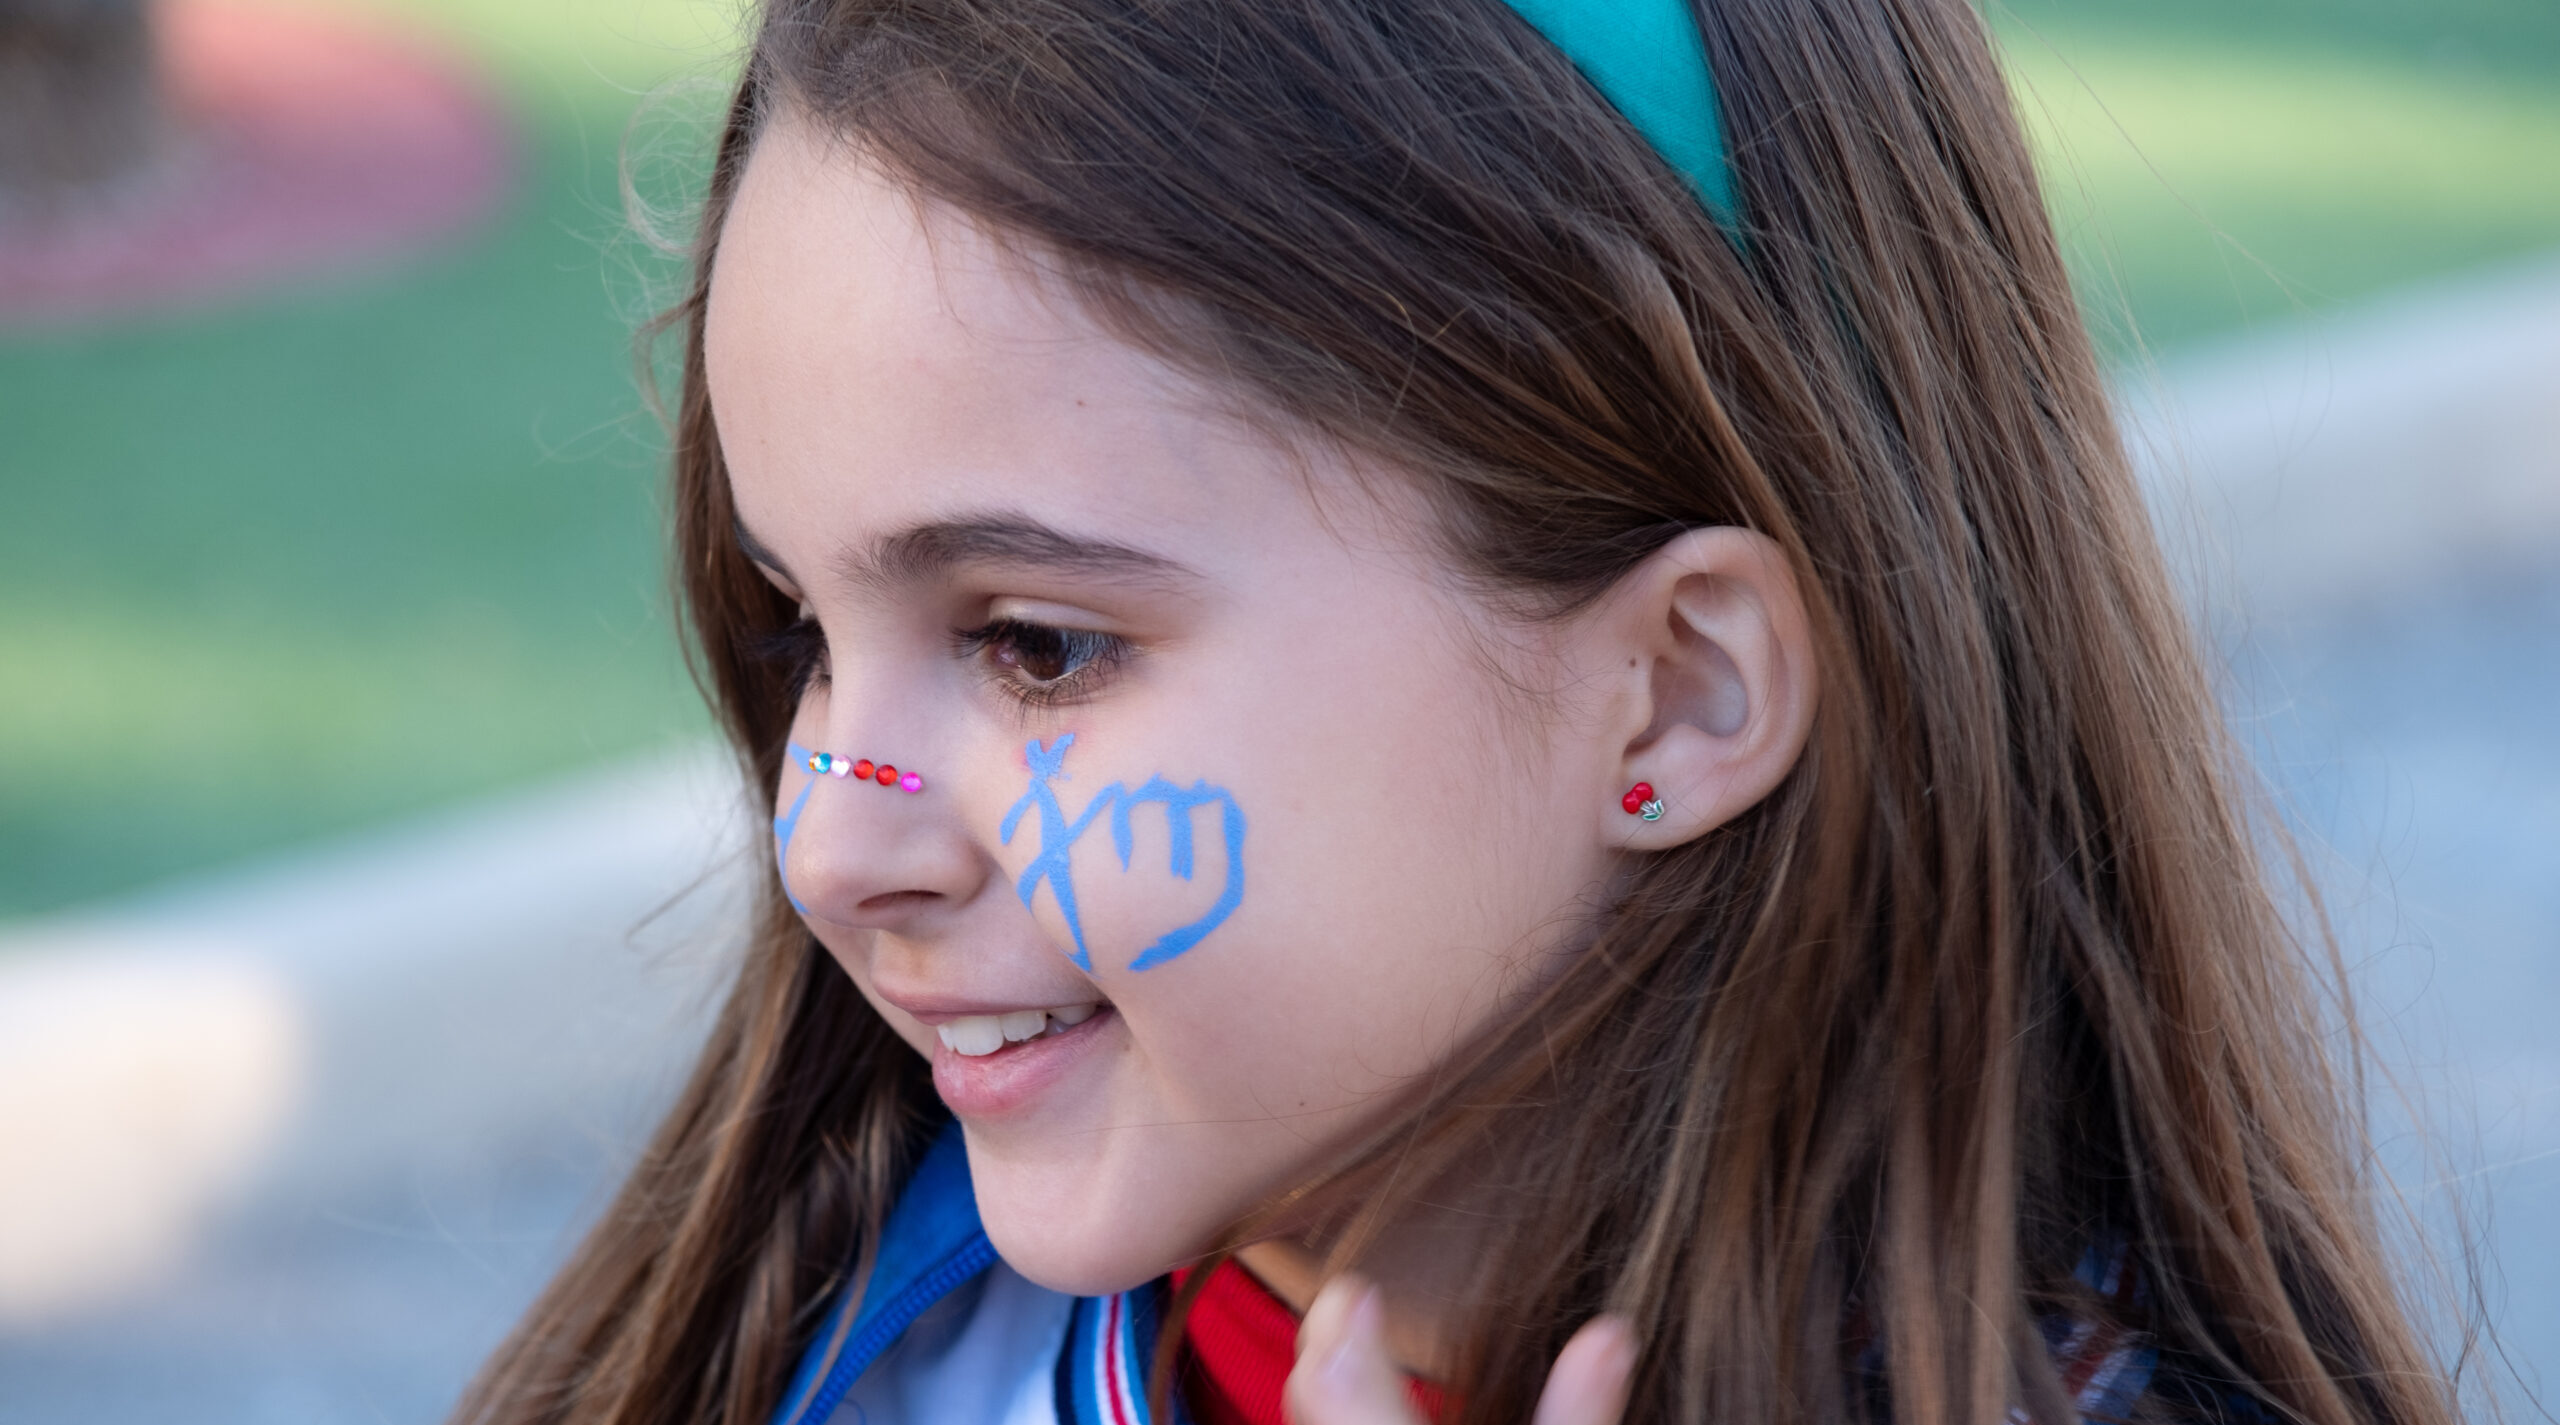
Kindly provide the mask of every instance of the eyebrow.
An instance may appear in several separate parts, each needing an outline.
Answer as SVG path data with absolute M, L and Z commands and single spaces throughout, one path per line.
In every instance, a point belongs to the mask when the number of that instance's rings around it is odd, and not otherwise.
M 1199 581 L 1198 571 L 1165 556 L 1114 541 L 1071 534 L 1024 515 L 1000 514 L 932 521 L 883 535 L 864 548 L 848 547 L 833 559 L 834 572 L 849 582 L 876 588 L 910 587 L 946 579 L 959 570 L 982 566 L 1031 569 L 1058 575 L 1160 585 L 1186 585 Z M 732 519 L 737 546 L 752 560 L 790 579 L 785 565 L 738 520 Z

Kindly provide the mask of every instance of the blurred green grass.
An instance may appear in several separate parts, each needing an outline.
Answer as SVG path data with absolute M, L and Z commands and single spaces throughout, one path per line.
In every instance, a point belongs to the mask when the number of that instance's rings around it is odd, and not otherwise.
M 669 742 L 705 725 L 671 640 L 661 563 L 658 429 L 642 408 L 630 358 L 633 323 L 661 297 L 672 270 L 625 229 L 616 166 L 636 98 L 657 89 L 658 138 L 684 138 L 682 76 L 721 71 L 724 15 L 677 3 L 532 6 L 423 1 L 394 17 L 470 45 L 493 67 L 520 124 L 520 187 L 493 225 L 453 249 L 385 271 L 353 273 L 203 312 L 0 338 L 0 913 L 46 909 Z
M 2120 361 L 2337 303 L 2396 284 L 2560 245 L 2560 5 L 2550 0 L 2006 0 L 1993 10 L 2024 120 L 2037 144 L 2049 199 L 2101 344 Z
M 446 254 L 218 310 L 77 332 L 0 335 L 0 915 L 43 910 L 660 745 L 705 726 L 673 650 L 660 553 L 659 444 L 630 372 L 628 332 L 671 274 L 623 230 L 615 166 L 634 101 L 677 75 L 717 80 L 737 33 L 734 8 L 675 0 L 374 0 L 475 49 L 499 76 L 523 124 L 523 188 L 498 223 Z M 2560 244 L 2560 4 L 2529 0 L 2010 0 L 1994 12 L 2075 266 L 2109 351 L 2126 360 L 2420 278 Z M 682 151 L 683 119 L 653 131 Z

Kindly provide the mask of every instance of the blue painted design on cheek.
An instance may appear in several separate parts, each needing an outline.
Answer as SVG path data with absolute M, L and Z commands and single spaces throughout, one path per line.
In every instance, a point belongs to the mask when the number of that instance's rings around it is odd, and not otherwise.
M 791 890 L 788 879 L 788 853 L 791 840 L 818 779 L 814 773 L 809 775 L 787 813 L 776 817 L 773 822 L 776 850 L 777 873 L 788 902 L 796 912 L 807 915 L 808 909 Z M 787 764 L 806 769 L 811 754 L 811 750 L 793 742 L 786 747 Z
M 1136 806 L 1153 801 L 1165 804 L 1170 843 L 1169 870 L 1186 881 L 1194 874 L 1193 812 L 1212 805 L 1220 808 L 1226 867 L 1225 881 L 1220 895 L 1203 917 L 1160 936 L 1131 962 L 1130 969 L 1143 971 L 1182 955 L 1226 921 L 1240 905 L 1244 887 L 1242 848 L 1247 824 L 1240 808 L 1228 790 L 1198 781 L 1186 790 L 1158 776 L 1119 800 L 1114 813 L 1115 845 L 1124 871 L 1129 868 L 1133 847 L 1130 813 Z
M 1220 809 L 1227 878 L 1218 899 L 1203 917 L 1160 936 L 1132 961 L 1130 969 L 1142 971 L 1180 956 L 1229 918 L 1240 904 L 1243 891 L 1242 847 L 1247 823 L 1231 793 L 1202 780 L 1185 789 L 1156 775 L 1134 793 L 1116 782 L 1102 789 L 1073 821 L 1069 821 L 1051 783 L 1064 777 L 1063 759 L 1075 736 L 1070 732 L 1047 746 L 1036 740 L 1026 746 L 1029 788 L 999 824 L 999 841 L 1009 846 L 1026 812 L 1039 814 L 1040 849 L 1017 880 L 1017 895 L 1028 908 L 1044 882 L 1066 918 L 1074 950 L 1071 960 L 1088 973 L 1093 967 L 1081 924 L 1071 858 L 1072 848 L 1106 808 L 1111 811 L 1114 846 L 1124 872 L 1130 869 L 1135 844 L 1131 813 L 1142 804 L 1164 804 L 1170 841 L 1168 870 L 1180 879 L 1191 880 L 1195 867 L 1193 812 L 1213 805 Z
M 1042 847 L 1017 880 L 1017 894 L 1027 908 L 1032 905 L 1040 884 L 1047 881 L 1066 921 L 1075 947 L 1072 959 L 1079 968 L 1090 972 L 1092 964 L 1081 926 L 1070 856 L 1074 843 L 1123 791 L 1116 783 L 1100 792 L 1071 824 L 1050 783 L 1063 775 L 1063 757 L 1075 738 L 1072 732 L 1045 746 L 1036 739 L 1025 747 L 1031 780 L 1024 796 L 1008 812 L 999 827 L 1000 844 L 1009 845 L 1025 811 L 1038 811 Z

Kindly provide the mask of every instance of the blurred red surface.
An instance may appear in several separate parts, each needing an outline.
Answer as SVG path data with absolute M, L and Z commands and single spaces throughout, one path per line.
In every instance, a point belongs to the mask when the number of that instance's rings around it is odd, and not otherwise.
M 165 151 L 148 171 L 72 201 L 0 217 L 0 323 L 46 325 L 196 303 L 413 252 L 470 228 L 493 212 L 511 184 L 513 143 L 495 94 L 467 61 L 420 35 L 357 17 L 194 0 L 172 0 L 158 12 L 160 56 L 171 131 Z

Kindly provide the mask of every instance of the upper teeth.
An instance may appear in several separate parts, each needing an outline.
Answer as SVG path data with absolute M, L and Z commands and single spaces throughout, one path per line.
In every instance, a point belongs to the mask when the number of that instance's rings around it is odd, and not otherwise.
M 942 1043 L 961 1055 L 974 1057 L 993 1053 L 1008 1042 L 1021 1042 L 1080 1024 L 1098 1012 L 1099 1004 L 1087 1003 L 1043 1009 L 1027 1009 L 1002 1014 L 966 1016 L 949 1020 L 936 1027 Z

